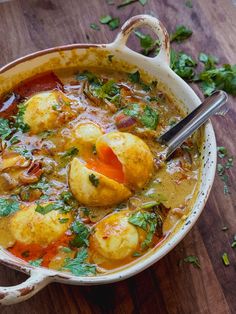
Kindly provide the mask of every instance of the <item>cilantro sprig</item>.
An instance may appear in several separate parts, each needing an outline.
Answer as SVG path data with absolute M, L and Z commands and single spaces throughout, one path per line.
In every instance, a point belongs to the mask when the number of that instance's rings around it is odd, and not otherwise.
M 2 198 L 1 200 L 0 198 L 0 217 L 5 217 L 19 210 L 20 209 L 19 204 L 19 202 L 15 200 L 11 199 L 6 199 Z
M 86 246 L 86 248 L 89 244 L 88 238 L 90 234 L 90 230 L 86 225 L 79 221 L 76 221 L 72 224 L 71 229 L 75 235 L 74 239 L 70 242 L 72 246 L 79 248 L 83 246 Z

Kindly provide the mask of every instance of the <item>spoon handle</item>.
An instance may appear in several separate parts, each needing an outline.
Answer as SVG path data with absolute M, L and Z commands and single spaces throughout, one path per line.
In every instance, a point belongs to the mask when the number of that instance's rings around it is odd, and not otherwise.
M 167 158 L 197 129 L 204 123 L 208 120 L 210 116 L 216 113 L 226 102 L 228 98 L 227 94 L 223 91 L 220 90 L 215 92 L 210 96 L 205 99 L 201 104 L 182 120 L 173 127 L 168 131 L 158 138 L 158 142 L 167 146 L 167 149 L 165 153 L 165 158 Z

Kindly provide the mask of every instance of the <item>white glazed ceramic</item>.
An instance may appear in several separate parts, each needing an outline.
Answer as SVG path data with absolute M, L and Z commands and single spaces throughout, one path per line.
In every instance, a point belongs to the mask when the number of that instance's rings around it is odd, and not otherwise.
M 83 44 L 77 44 L 58 47 L 37 52 L 19 59 L 7 65 L 0 70 L 0 95 L 6 92 L 23 80 L 31 76 L 49 70 L 53 70 L 73 66 L 84 66 L 95 65 L 101 67 L 111 67 L 122 70 L 129 71 L 137 69 L 155 79 L 159 82 L 186 108 L 190 111 L 197 107 L 200 103 L 199 99 L 191 88 L 169 68 L 169 40 L 168 35 L 164 27 L 156 18 L 146 15 L 133 16 L 123 26 L 115 41 L 110 44 L 103 45 Z M 148 253 L 138 261 L 119 270 L 111 273 L 94 277 L 77 277 L 70 274 L 51 270 L 41 267 L 34 267 L 23 261 L 15 257 L 7 251 L 0 247 L 0 262 L 5 265 L 23 272 L 30 276 L 26 281 L 21 284 L 10 287 L 0 287 L 0 304 L 11 304 L 23 301 L 31 297 L 50 282 L 58 282 L 79 285 L 93 285 L 104 284 L 119 281 L 134 275 L 140 272 L 159 260 L 164 256 L 180 242 L 194 225 L 203 209 L 212 186 L 214 178 L 216 165 L 216 145 L 214 133 L 211 123 L 207 122 L 204 127 L 205 140 L 203 152 L 202 151 L 203 164 L 199 189 L 191 212 L 184 223 L 169 237 L 158 247 Z M 134 29 L 145 25 L 149 27 L 157 34 L 161 42 L 161 46 L 160 53 L 154 58 L 147 57 L 133 51 L 126 46 L 127 39 Z M 108 55 L 113 55 L 112 63 L 108 60 Z

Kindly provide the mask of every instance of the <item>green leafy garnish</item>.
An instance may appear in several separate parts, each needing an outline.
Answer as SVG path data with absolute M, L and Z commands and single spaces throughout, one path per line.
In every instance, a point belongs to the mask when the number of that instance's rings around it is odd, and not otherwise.
M 208 96 L 212 94 L 215 90 L 220 89 L 221 89 L 235 96 L 236 94 L 236 65 L 232 65 L 226 64 L 222 66 L 223 67 L 206 70 L 205 70 L 199 74 L 199 79 L 204 95 Z
M 77 247 L 88 246 L 89 244 L 88 238 L 90 234 L 90 231 L 88 227 L 84 224 L 78 221 L 76 221 L 72 224 L 71 228 L 73 232 L 74 234 L 75 232 L 75 238 L 70 242 L 72 246 Z
M 29 261 L 29 264 L 35 267 L 39 267 L 41 264 L 43 260 L 41 257 L 40 259 L 32 260 L 34 261 Z
M 141 120 L 142 124 L 148 128 L 154 130 L 156 129 L 158 122 L 158 116 L 157 112 L 153 110 L 151 106 L 146 105 L 144 109 L 143 113 L 140 120 Z
M 69 218 L 60 218 L 58 219 L 61 224 L 67 223 L 69 220 Z
M 62 154 L 62 158 L 71 158 L 77 155 L 79 151 L 76 147 L 71 147 L 71 148 L 66 151 L 66 152 Z
M 146 4 L 148 0 L 139 0 L 139 3 L 144 6 Z
M 95 23 L 91 23 L 90 25 L 90 29 L 91 28 L 94 30 L 99 31 L 100 29 L 99 25 Z
M 89 180 L 92 184 L 93 185 L 96 187 L 98 187 L 99 183 L 99 178 L 97 178 L 93 173 L 89 175 Z
M 80 209 L 84 215 L 84 216 L 89 217 L 90 211 L 87 207 L 81 207 Z
M 192 35 L 192 30 L 191 30 L 185 26 L 183 25 L 179 25 L 178 27 L 177 25 L 175 32 L 170 35 L 170 42 L 171 42 L 175 41 L 180 42 L 188 38 Z
M 113 55 L 108 55 L 108 58 L 109 62 L 112 62 L 113 57 L 115 56 Z
M 139 252 L 135 252 L 131 255 L 134 257 L 140 257 L 142 254 Z
M 65 259 L 65 263 L 63 267 L 63 270 L 69 270 L 73 275 L 78 276 L 82 276 L 95 275 L 96 273 L 96 266 L 85 262 L 88 257 L 87 249 L 83 247 L 74 259 L 70 259 L 70 258 Z
M 53 202 L 46 205 L 42 205 L 38 203 L 37 204 L 36 209 L 35 207 L 35 211 L 43 215 L 44 215 L 54 210 L 63 210 L 64 204 L 62 202 L 58 201 L 54 202 Z
M 128 74 L 128 79 L 133 83 L 140 83 L 140 72 L 138 71 L 131 73 Z
M 99 20 L 101 24 L 107 24 L 111 30 L 113 30 L 119 27 L 120 23 L 120 21 L 119 17 L 113 18 L 109 15 L 105 15 L 107 16 L 102 16 Z
M 134 31 L 134 33 L 139 40 L 140 41 L 140 45 L 143 50 L 143 53 L 144 55 L 148 55 L 150 51 L 152 51 L 159 43 L 159 41 L 158 40 L 154 40 L 149 34 L 145 34 L 139 31 Z
M 26 110 L 26 106 L 24 102 L 23 104 L 19 104 L 18 107 L 18 112 L 15 118 L 15 123 L 14 125 L 16 129 L 20 129 L 24 133 L 28 132 L 30 129 L 29 125 L 24 122 L 24 115 Z
M 229 266 L 230 264 L 229 258 L 227 253 L 223 253 L 222 258 L 222 260 L 225 266 Z
M 145 231 L 147 232 L 146 238 L 145 239 L 142 243 L 141 245 L 142 249 L 147 249 L 150 245 L 157 226 L 157 216 L 155 213 L 151 213 L 143 211 L 137 211 L 129 217 L 128 221 L 132 224 L 139 227 Z
M 32 159 L 33 157 L 31 152 L 24 146 L 18 146 L 14 147 L 15 146 L 11 147 L 12 150 L 18 153 L 23 156 L 27 159 Z
M 197 63 L 196 61 L 192 59 L 192 57 L 182 52 L 178 52 L 171 49 L 170 59 L 171 65 L 172 70 L 176 72 L 178 75 L 186 80 L 190 80 L 194 77 L 195 73 L 195 70 L 194 70 L 197 65 Z
M 185 6 L 189 8 L 193 8 L 193 5 L 192 0 L 188 0 L 186 1 L 185 2 Z
M 79 80 L 88 80 L 90 84 L 91 83 L 94 82 L 99 83 L 99 80 L 97 76 L 93 73 L 89 71 L 85 70 L 84 72 L 80 73 L 79 72 L 76 76 L 76 78 L 79 82 Z
M 4 217 L 9 215 L 19 210 L 19 203 L 16 201 L 12 199 L 6 199 L 2 198 L 1 200 L 0 198 L 0 217 Z
M 231 245 L 232 248 L 236 248 L 236 235 L 234 235 L 233 241 Z
M 120 96 L 120 90 L 118 85 L 112 80 L 108 80 L 106 83 L 102 84 L 92 84 L 90 85 L 90 89 L 94 96 L 95 96 L 102 99 L 107 99 L 112 102 L 114 102 L 114 98 Z M 116 100 L 115 101 L 116 103 Z
M 120 8 L 126 6 L 135 2 L 137 2 L 137 0 L 123 0 L 122 3 L 121 2 L 118 6 L 117 4 L 117 8 Z
M 220 159 L 221 157 L 221 159 L 226 157 L 227 155 L 228 157 L 228 152 L 226 148 L 222 146 L 218 146 L 220 147 L 217 147 L 217 154 Z
M 140 107 L 139 105 L 134 103 L 135 104 L 131 104 L 128 108 L 123 109 L 123 113 L 129 116 L 133 117 L 138 118 L 138 117 L 140 113 Z
M 219 60 L 215 56 L 204 54 L 206 53 L 200 53 L 199 56 L 199 62 L 200 60 L 203 64 L 204 62 L 205 70 L 207 70 L 215 68 L 215 66 L 218 62 Z
M 9 121 L 7 119 L 1 118 L 0 119 L 0 136 L 2 140 L 5 140 L 12 132 L 11 127 L 10 129 Z
M 33 184 L 32 183 L 29 187 L 32 189 L 37 189 L 46 191 L 50 186 L 50 184 L 45 177 L 42 177 L 37 183 Z
M 99 21 L 100 21 L 101 24 L 108 24 L 112 19 L 113 18 L 109 15 L 104 16 L 100 17 Z
M 184 262 L 186 263 L 190 263 L 191 264 L 196 268 L 201 268 L 199 260 L 197 256 L 189 255 L 191 256 L 186 256 L 188 257 L 184 258 Z

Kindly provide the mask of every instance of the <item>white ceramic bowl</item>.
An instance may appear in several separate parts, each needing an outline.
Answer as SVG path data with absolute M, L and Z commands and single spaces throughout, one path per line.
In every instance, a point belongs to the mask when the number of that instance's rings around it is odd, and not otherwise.
M 178 76 L 170 69 L 169 62 L 169 40 L 168 35 L 164 27 L 156 18 L 146 15 L 133 16 L 123 26 L 115 41 L 109 44 L 103 44 L 99 45 L 91 44 L 76 44 L 52 48 L 37 52 L 16 60 L 0 69 L 0 95 L 8 91 L 21 81 L 41 72 L 74 66 L 88 66 L 95 65 L 99 67 L 111 67 L 115 70 L 119 70 L 130 71 L 138 68 L 142 72 L 155 79 L 163 85 L 165 90 L 174 96 L 182 106 L 190 112 L 199 105 L 200 101 L 192 89 Z M 41 267 L 34 267 L 10 254 L 7 250 L 0 248 L 0 262 L 5 265 L 23 272 L 30 276 L 26 281 L 21 284 L 11 287 L 0 287 L 0 303 L 5 304 L 10 304 L 19 302 L 28 299 L 38 291 L 51 282 L 58 282 L 79 285 L 93 285 L 104 284 L 119 281 L 134 275 L 140 272 L 159 260 L 177 245 L 185 236 L 194 225 L 203 209 L 212 186 L 214 178 L 216 165 L 216 145 L 214 133 L 211 123 L 207 122 L 203 128 L 205 139 L 202 155 L 203 159 L 201 173 L 201 179 L 195 201 L 191 212 L 184 223 L 169 237 L 157 248 L 152 250 L 138 261 L 119 270 L 108 274 L 100 275 L 93 277 L 77 277 L 67 273 L 51 270 Z M 144 25 L 149 27 L 156 33 L 160 40 L 161 44 L 161 48 L 159 54 L 153 58 L 147 57 L 133 51 L 126 46 L 127 39 L 134 29 Z M 112 63 L 108 60 L 108 55 L 114 55 Z

